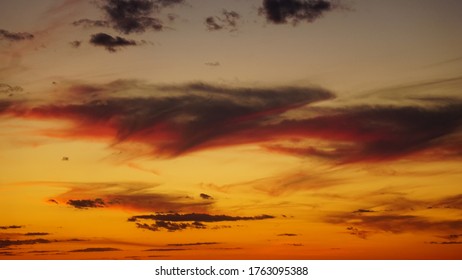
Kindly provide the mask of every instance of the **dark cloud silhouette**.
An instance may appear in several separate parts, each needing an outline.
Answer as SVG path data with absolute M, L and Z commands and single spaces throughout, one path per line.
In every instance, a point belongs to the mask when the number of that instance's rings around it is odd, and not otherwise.
M 207 199 L 205 200 L 213 199 L 213 197 L 204 193 L 201 193 L 200 196 L 202 199 Z
M 205 246 L 214 245 L 223 244 L 219 242 L 197 242 L 195 243 L 177 243 L 167 244 L 167 246 L 177 247 L 190 246 Z
M 18 240 L 12 240 L 6 239 L 8 240 L 0 240 L 0 248 L 3 248 L 13 246 L 28 245 L 43 244 L 47 243 L 56 242 L 56 241 L 44 239 L 38 239 Z
M 312 22 L 322 16 L 327 12 L 332 10 L 336 7 L 330 1 L 326 0 L 263 0 L 263 6 L 259 10 L 260 14 L 265 16 L 268 22 L 276 24 L 282 24 L 289 23 L 296 24 L 302 21 Z
M 235 221 L 240 221 L 259 220 L 272 219 L 276 217 L 270 215 L 248 216 L 237 216 L 219 215 L 203 214 L 193 213 L 189 214 L 167 213 L 157 213 L 159 214 L 147 215 L 140 215 L 131 217 L 132 221 L 143 220 L 154 220 L 158 221 L 181 222 L 185 222 L 189 221 L 194 222 L 212 222 Z
M 460 237 L 462 240 L 462 234 L 447 234 L 449 235 L 437 236 L 438 237 L 444 239 L 446 239 L 450 241 L 454 241 L 459 239 Z
M 137 227 L 141 229 L 144 229 L 152 231 L 158 231 L 162 229 L 164 229 L 170 232 L 179 231 L 187 229 L 204 229 L 208 226 L 200 222 L 194 222 L 188 223 L 178 222 L 160 221 L 156 221 L 155 223 L 150 225 L 145 223 L 144 224 L 138 223 L 136 223 Z
M 460 195 L 451 196 L 443 198 L 434 202 L 431 207 L 434 208 L 443 208 L 458 209 L 462 209 L 462 194 L 458 194 Z
M 105 33 L 98 33 L 92 35 L 90 41 L 90 43 L 96 46 L 101 46 L 103 47 L 110 52 L 115 52 L 121 48 L 122 47 L 131 46 L 135 46 L 139 44 L 137 42 L 133 40 L 129 40 L 118 36 L 114 37 Z
M 81 19 L 80 20 L 74 21 L 72 24 L 72 25 L 77 26 L 81 26 L 85 28 L 96 27 L 110 27 L 110 23 L 108 21 L 100 20 Z
M 81 46 L 82 42 L 82 41 L 75 40 L 75 41 L 70 42 L 70 45 L 75 48 L 79 48 Z
M 23 234 L 26 236 L 43 236 L 50 235 L 50 233 L 44 232 L 30 232 Z
M 190 249 L 180 248 L 158 248 L 154 249 L 148 249 L 143 251 L 147 251 L 160 252 L 177 251 L 183 251 L 188 250 Z
M 24 32 L 20 32 L 14 33 L 16 32 L 10 32 L 6 30 L 2 29 L 0 29 L 0 40 L 4 39 L 5 40 L 11 41 L 15 41 L 32 40 L 34 37 L 34 35 L 30 33 Z
M 377 211 L 366 209 L 358 209 L 358 210 L 351 212 L 354 213 L 372 213 Z
M 367 239 L 370 236 L 371 232 L 371 231 L 362 230 L 355 227 L 347 227 L 349 234 L 356 236 L 359 238 L 363 239 Z
M 17 229 L 24 228 L 24 226 L 12 225 L 8 226 L 0 226 L 1 231 L 2 230 L 13 229 Z
M 49 199 L 48 202 L 56 204 L 59 204 L 59 202 L 58 202 L 54 199 Z
M 98 198 L 93 200 L 89 199 L 75 200 L 71 200 L 67 201 L 67 204 L 76 208 L 80 209 L 97 208 L 101 208 L 106 206 L 105 202 L 102 199 Z
M 279 234 L 276 236 L 282 236 L 293 237 L 298 236 L 298 234 L 288 233 L 282 233 L 284 234 Z
M 83 252 L 87 253 L 96 252 L 104 252 L 117 251 L 121 251 L 120 249 L 107 247 L 94 247 L 96 248 L 91 248 L 79 249 L 68 251 L 71 252 Z
M 138 228 L 154 231 L 158 231 L 164 229 L 171 232 L 184 230 L 187 229 L 206 229 L 207 227 L 206 223 L 217 222 L 243 221 L 256 220 L 273 219 L 273 216 L 265 215 L 249 217 L 231 216 L 221 215 L 199 214 L 194 213 L 190 214 L 182 214 L 174 213 L 176 214 L 167 213 L 165 214 L 159 213 L 154 215 L 144 215 L 134 216 L 128 219 L 129 222 L 136 222 L 139 220 L 154 220 L 155 224 L 137 223 L 136 224 Z
M 211 16 L 206 18 L 204 23 L 208 31 L 215 31 L 224 29 L 229 31 L 232 32 L 237 30 L 238 20 L 242 17 L 237 12 L 233 11 L 231 11 L 223 10 L 221 16 Z
M 430 242 L 430 244 L 446 245 L 461 245 L 462 243 L 462 242 L 456 241 L 446 241 L 442 242 Z
M 124 34 L 137 33 L 142 33 L 150 29 L 157 31 L 163 30 L 164 26 L 162 22 L 159 18 L 160 11 L 164 8 L 184 3 L 184 0 L 104 0 L 105 4 L 101 7 L 105 13 L 109 23 L 114 29 Z

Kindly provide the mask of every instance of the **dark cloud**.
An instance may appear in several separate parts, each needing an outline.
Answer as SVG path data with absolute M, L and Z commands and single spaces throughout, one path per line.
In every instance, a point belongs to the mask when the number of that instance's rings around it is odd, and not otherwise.
M 189 221 L 194 222 L 212 222 L 235 221 L 240 221 L 259 220 L 272 219 L 276 217 L 268 215 L 250 216 L 239 216 L 217 215 L 203 214 L 193 213 L 189 214 L 167 213 L 157 213 L 159 214 L 147 215 L 140 215 L 131 217 L 132 221 L 143 220 L 154 220 L 158 221 L 181 222 L 185 222 Z
M 56 242 L 52 240 L 42 239 L 38 239 L 18 240 L 10 240 L 6 239 L 8 240 L 0 240 L 0 248 L 2 248 L 12 246 L 28 245 L 43 244 L 54 242 Z
M 436 236 L 443 239 L 446 239 L 450 241 L 454 241 L 459 239 L 460 237 L 462 240 L 462 234 L 448 234 L 450 235 Z
M 223 244 L 219 242 L 197 242 L 195 243 L 177 243 L 167 244 L 167 246 L 177 247 L 190 246 L 205 246 L 214 245 Z
M 133 40 L 129 40 L 118 36 L 114 37 L 105 33 L 98 33 L 92 35 L 90 41 L 90 43 L 96 46 L 101 46 L 103 47 L 110 52 L 116 52 L 119 48 L 129 46 L 135 46 L 139 44 L 137 42 Z
M 377 211 L 365 209 L 359 209 L 355 211 L 352 212 L 355 213 L 372 213 Z
M 56 204 L 60 204 L 55 200 L 53 199 L 49 199 L 48 202 Z
M 0 226 L 1 231 L 2 230 L 13 229 L 17 229 L 24 228 L 24 226 L 12 225 L 8 226 Z
M 162 252 L 175 251 L 183 251 L 188 250 L 190 249 L 178 248 L 160 248 L 156 249 L 148 249 L 143 251 L 147 251 Z
M 207 199 L 205 200 L 213 199 L 213 197 L 204 193 L 201 193 L 200 196 L 202 199 Z
M 263 6 L 259 9 L 260 13 L 266 17 L 267 21 L 276 24 L 282 24 L 289 23 L 296 24 L 302 21 L 312 22 L 335 8 L 331 1 L 325 0 L 263 0 Z
M 362 230 L 355 227 L 347 227 L 349 234 L 356 236 L 359 238 L 363 239 L 367 239 L 371 233 L 371 231 Z
M 462 242 L 456 241 L 446 241 L 442 242 L 430 242 L 430 244 L 446 245 L 461 245 L 462 243 Z
M 159 12 L 164 8 L 184 3 L 184 0 L 105 0 L 102 8 L 106 15 L 111 26 L 116 30 L 125 34 L 136 33 L 142 33 L 150 29 L 158 31 L 162 30 L 164 26 L 162 22 L 159 18 Z
M 79 209 L 98 208 L 105 207 L 106 205 L 104 201 L 102 199 L 98 198 L 93 200 L 89 199 L 75 200 L 71 200 L 67 201 L 67 204 L 74 207 Z
M 158 231 L 162 229 L 164 229 L 170 232 L 179 231 L 187 229 L 204 229 L 208 226 L 200 222 L 194 222 L 188 223 L 178 222 L 160 221 L 156 221 L 155 223 L 150 225 L 145 223 L 144 224 L 138 223 L 136 223 L 137 227 L 141 229 L 144 229 L 152 231 Z
M 51 233 L 43 232 L 30 232 L 23 234 L 26 236 L 45 236 L 50 234 Z
M 112 148 L 122 144 L 144 144 L 151 149 L 151 155 L 168 158 L 207 149 L 246 144 L 258 144 L 269 151 L 303 157 L 315 157 L 342 163 L 384 161 L 413 156 L 440 157 L 462 157 L 461 137 L 462 119 L 462 102 L 456 99 L 444 104 L 408 105 L 405 98 L 401 106 L 377 105 L 359 105 L 348 107 L 320 108 L 307 108 L 312 103 L 330 99 L 335 96 L 328 91 L 317 88 L 284 87 L 272 88 L 243 88 L 223 87 L 200 83 L 175 86 L 151 86 L 132 81 L 120 81 L 100 86 L 89 86 L 92 96 L 76 102 L 74 97 L 67 103 L 51 104 L 28 108 L 16 108 L 9 103 L 2 104 L 3 112 L 21 117 L 69 120 L 75 125 L 67 130 L 57 132 L 61 137 L 106 138 L 113 140 Z
M 85 28 L 96 27 L 110 27 L 110 23 L 108 21 L 100 20 L 81 19 L 73 22 L 72 25 L 77 26 L 81 26 Z
M 34 35 L 30 33 L 24 32 L 20 32 L 14 33 L 16 32 L 10 32 L 6 30 L 2 29 L 0 29 L 0 40 L 5 39 L 3 40 L 14 41 L 30 40 L 34 38 Z
M 75 41 L 70 42 L 70 45 L 75 48 L 79 48 L 81 46 L 82 42 L 82 41 L 75 40 Z
M 229 31 L 232 32 L 237 30 L 238 20 L 242 17 L 237 13 L 238 12 L 232 11 L 223 10 L 221 16 L 211 16 L 206 18 L 204 23 L 208 31 L 215 31 L 224 29 Z
M 298 236 L 298 234 L 288 233 L 282 233 L 284 234 L 279 234 L 276 236 L 282 236 L 293 237 Z
M 120 249 L 107 247 L 97 247 L 95 248 L 91 248 L 79 249 L 68 251 L 71 252 L 104 252 L 117 251 L 121 251 Z
M 250 217 L 231 216 L 221 215 L 198 214 L 194 213 L 190 214 L 169 214 L 171 213 L 163 214 L 158 213 L 154 215 L 144 215 L 134 216 L 128 219 L 129 222 L 135 222 L 139 220 L 154 220 L 155 224 L 137 223 L 136 224 L 138 228 L 154 231 L 158 231 L 164 229 L 171 232 L 184 230 L 187 229 L 206 229 L 207 227 L 206 223 L 214 222 L 260 220 L 275 218 L 273 216 L 265 215 Z

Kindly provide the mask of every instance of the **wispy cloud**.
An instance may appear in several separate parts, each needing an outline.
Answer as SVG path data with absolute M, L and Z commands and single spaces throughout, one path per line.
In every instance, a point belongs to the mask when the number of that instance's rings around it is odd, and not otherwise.
M 26 40 L 30 40 L 34 39 L 34 35 L 30 33 L 24 32 L 10 32 L 6 30 L 2 29 L 0 29 L 0 40 L 7 40 L 13 42 Z
M 207 29 L 209 31 L 227 30 L 231 32 L 237 31 L 238 23 L 238 22 L 241 17 L 241 15 L 235 11 L 229 11 L 225 9 L 224 9 L 221 14 L 220 16 L 211 16 L 206 18 L 204 22 Z
M 117 248 L 103 247 L 92 247 L 94 248 L 89 248 L 79 249 L 68 251 L 71 252 L 81 252 L 85 253 L 100 252 L 108 252 L 117 251 L 121 251 L 121 250 Z

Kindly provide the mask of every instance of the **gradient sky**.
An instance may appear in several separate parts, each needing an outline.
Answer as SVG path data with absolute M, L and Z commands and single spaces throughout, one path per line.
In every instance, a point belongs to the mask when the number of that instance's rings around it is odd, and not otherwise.
M 410 0 L 406 1 L 350 0 L 95 0 L 0 0 L 0 259 L 462 259 L 462 35 L 461 0 Z

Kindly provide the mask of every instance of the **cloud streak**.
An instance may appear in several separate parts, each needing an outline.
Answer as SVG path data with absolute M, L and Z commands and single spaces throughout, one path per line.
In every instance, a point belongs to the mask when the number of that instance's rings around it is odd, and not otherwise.
M 130 46 L 137 46 L 139 43 L 133 40 L 129 40 L 122 37 L 116 36 L 114 37 L 108 34 L 104 33 L 98 33 L 92 35 L 89 42 L 93 45 L 95 46 L 99 46 L 104 47 L 107 51 L 112 52 L 116 52 L 121 49 L 119 48 Z
M 133 81 L 119 81 L 105 85 L 77 85 L 67 89 L 69 101 L 32 107 L 22 106 L 12 106 L 12 102 L 4 102 L 0 107 L 3 113 L 25 118 L 70 120 L 73 125 L 70 129 L 48 133 L 54 137 L 89 138 L 104 138 L 112 141 L 112 148 L 124 144 L 144 144 L 152 156 L 170 158 L 208 149 L 246 144 L 257 144 L 271 152 L 303 157 L 312 157 L 339 163 L 368 162 L 393 160 L 414 155 L 439 156 L 462 156 L 460 141 L 462 122 L 462 101 L 454 98 L 438 104 L 407 105 L 405 98 L 402 106 L 382 105 L 358 105 L 347 107 L 317 108 L 310 111 L 309 105 L 335 98 L 331 92 L 317 88 L 290 87 L 254 88 L 224 87 L 201 83 L 169 86 L 152 86 Z M 75 101 L 76 88 L 81 101 Z M 297 117 L 287 117 L 290 112 Z
M 181 231 L 187 229 L 206 229 L 207 227 L 206 223 L 224 222 L 247 221 L 251 221 L 271 219 L 275 218 L 274 216 L 266 215 L 247 217 L 236 216 L 201 214 L 194 213 L 188 214 L 177 214 L 179 213 L 171 214 L 170 213 L 164 214 L 159 213 L 154 215 L 145 215 L 133 216 L 127 220 L 130 222 L 136 222 L 140 220 L 152 220 L 156 221 L 152 224 L 140 223 L 136 223 L 137 227 L 143 229 L 154 231 L 159 231 L 164 229 L 170 232 Z
M 2 29 L 0 29 L 0 40 L 5 40 L 13 42 L 28 40 L 30 40 L 34 39 L 34 35 L 30 33 L 24 32 L 10 32 L 6 30 Z

